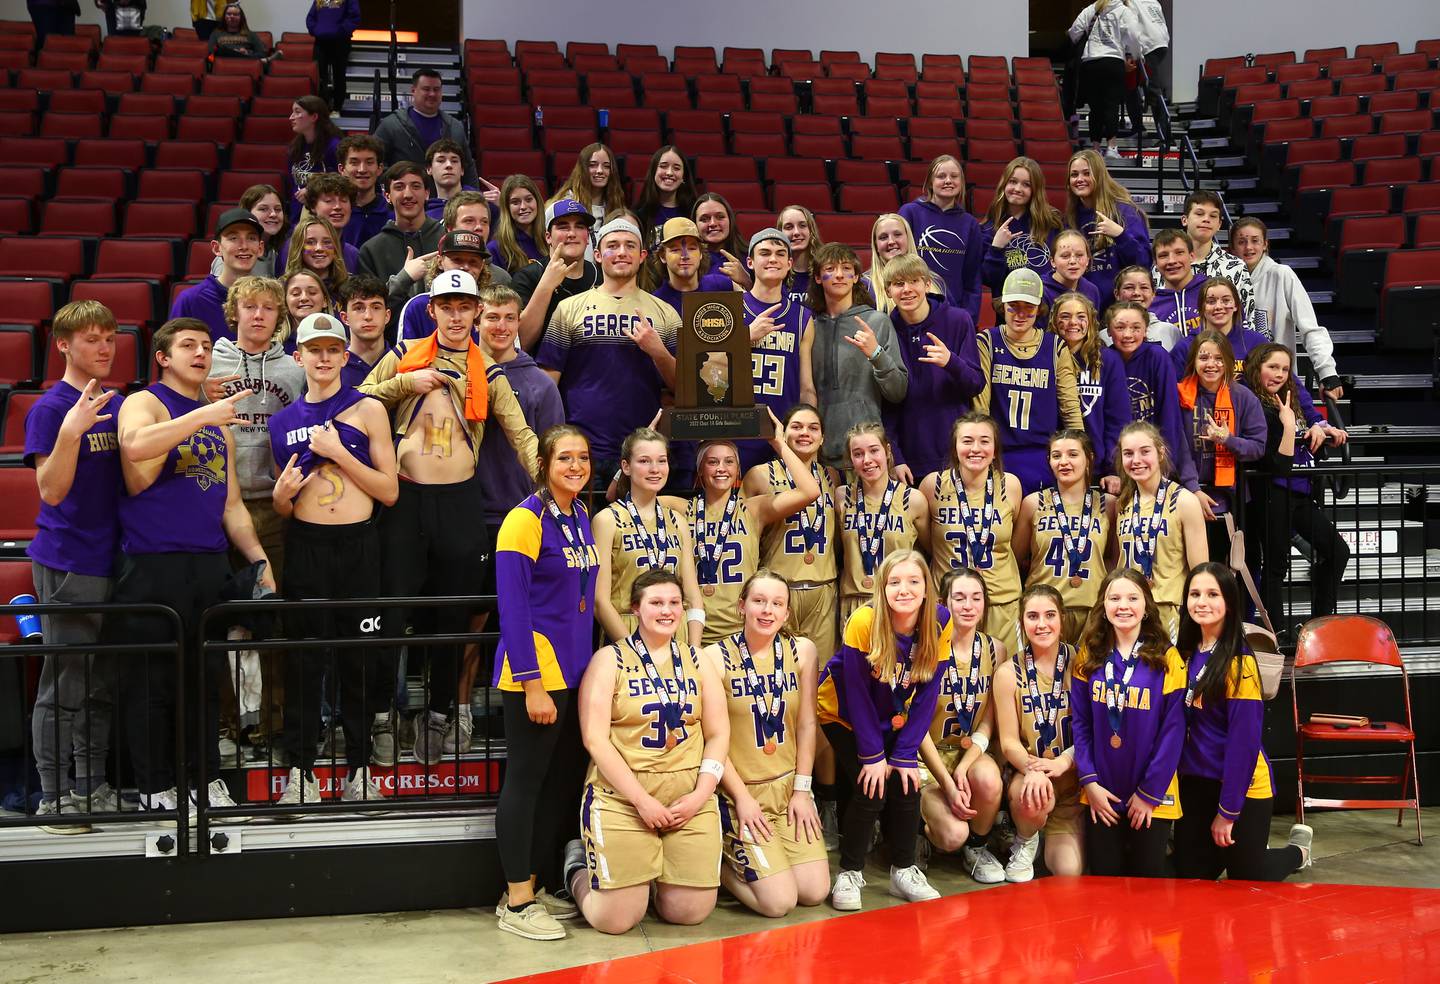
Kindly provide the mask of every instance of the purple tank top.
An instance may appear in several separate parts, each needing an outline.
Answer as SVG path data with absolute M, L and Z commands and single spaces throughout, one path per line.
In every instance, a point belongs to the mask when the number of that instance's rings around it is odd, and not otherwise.
M 1002 328 L 997 326 L 990 329 L 993 356 L 989 384 L 991 388 L 990 411 L 1001 431 L 1001 445 L 1007 450 L 1047 446 L 1051 434 L 1058 428 L 1060 420 L 1055 377 L 1056 347 L 1063 343 L 1055 335 L 1044 334 L 1037 353 L 1029 360 L 1018 360 L 1005 343 Z
M 269 427 L 270 439 L 277 470 L 283 469 L 293 455 L 299 454 L 298 465 L 306 476 L 326 460 L 310 451 L 309 442 L 313 431 L 328 422 L 335 428 L 343 444 L 359 462 L 371 467 L 370 438 L 356 426 L 334 419 L 355 404 L 370 397 L 354 389 L 343 387 L 324 401 L 313 403 L 303 397 L 270 417 Z
M 167 553 L 210 553 L 226 551 L 228 544 L 222 521 L 227 495 L 227 436 L 224 428 L 208 424 L 170 450 L 153 484 L 137 494 L 121 497 L 119 510 L 123 552 L 133 555 Z M 161 402 L 173 420 L 205 405 L 184 396 L 160 382 L 147 388 Z

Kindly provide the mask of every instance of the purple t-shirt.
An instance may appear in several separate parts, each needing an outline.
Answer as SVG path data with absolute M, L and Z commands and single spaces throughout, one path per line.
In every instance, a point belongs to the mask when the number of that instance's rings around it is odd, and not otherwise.
M 445 129 L 444 122 L 440 114 L 428 117 L 421 114 L 412 107 L 407 110 L 410 122 L 414 125 L 420 137 L 421 146 L 427 148 L 431 145 L 445 136 Z
M 187 317 L 197 318 L 207 324 L 210 330 L 213 342 L 223 338 L 235 339 L 234 330 L 227 324 L 224 313 L 224 305 L 228 290 L 215 276 L 209 275 L 203 281 L 181 292 L 175 299 L 170 311 L 170 318 Z
M 313 470 L 329 460 L 316 455 L 309 449 L 312 432 L 322 425 L 332 422 L 342 443 L 361 464 L 371 466 L 370 439 L 360 428 L 334 419 L 360 401 L 373 398 L 342 385 L 335 394 L 323 401 L 311 402 L 305 395 L 269 418 L 269 432 L 272 454 L 278 466 L 284 468 L 293 455 L 298 455 L 297 463 L 303 475 L 309 475 Z
M 340 371 L 342 388 L 356 388 L 367 378 L 373 367 L 354 352 L 347 352 L 347 361 Z
M 80 439 L 73 482 L 63 502 L 54 506 L 41 502 L 37 520 L 37 533 L 26 551 L 31 559 L 52 569 L 100 577 L 110 577 L 119 540 L 117 510 L 122 484 L 117 426 L 118 415 L 123 396 L 116 394 L 104 408 L 111 419 L 98 422 Z M 24 454 L 27 467 L 36 468 L 36 457 L 52 454 L 65 416 L 81 397 L 80 391 L 62 380 L 43 395 L 26 416 Z
M 733 290 L 732 282 L 725 275 L 716 273 L 707 273 L 700 276 L 696 290 L 701 292 L 714 291 L 728 291 Z M 654 290 L 654 295 L 674 308 L 677 314 L 682 314 L 682 303 L 683 292 L 675 288 L 667 279 Z

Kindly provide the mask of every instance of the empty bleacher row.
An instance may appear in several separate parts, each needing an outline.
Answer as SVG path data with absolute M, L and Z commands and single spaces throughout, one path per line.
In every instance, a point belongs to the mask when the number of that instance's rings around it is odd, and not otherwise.
M 1322 244 L 1329 250 L 1338 304 L 1349 309 L 1379 310 L 1379 338 L 1396 347 L 1430 347 L 1430 320 L 1416 315 L 1440 301 L 1440 41 L 1421 41 L 1413 52 L 1400 53 L 1398 44 L 1357 46 L 1353 57 L 1343 48 L 1310 50 L 1298 62 L 1293 51 L 1209 61 L 1202 71 L 1201 102 L 1211 98 L 1219 121 L 1234 134 L 1247 134 L 1247 154 L 1264 184 L 1278 192 L 1295 214 L 1294 241 Z

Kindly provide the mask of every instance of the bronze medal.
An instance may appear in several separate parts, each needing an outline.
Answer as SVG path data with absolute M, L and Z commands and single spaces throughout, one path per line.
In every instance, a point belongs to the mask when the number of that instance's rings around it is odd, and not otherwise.
M 716 592 L 716 586 L 712 584 L 707 584 L 702 587 L 702 592 L 707 596 L 713 596 Z
M 973 744 L 972 736 L 966 735 L 961 737 L 960 742 L 960 746 L 964 749 L 969 749 Z
M 1044 753 L 1043 757 L 1046 758 L 1053 759 L 1057 757 L 1057 753 L 1055 749 L 1051 748 L 1047 748 Z
M 813 551 L 808 551 L 804 554 L 803 561 L 806 565 L 813 565 L 815 562 L 815 555 Z
M 677 741 L 674 731 L 667 731 L 665 739 L 665 746 L 668 751 L 675 748 Z
M 579 610 L 582 614 L 586 611 L 587 607 L 586 599 L 582 597 L 579 602 Z
M 1069 583 L 1071 587 L 1080 587 L 1083 583 L 1083 578 L 1078 575 L 1074 575 L 1069 578 Z
M 1121 748 L 1123 743 L 1121 737 L 1118 733 L 1112 735 L 1110 739 L 1110 744 L 1112 748 L 1117 749 Z
M 777 750 L 777 744 L 773 738 L 767 741 L 763 747 L 764 754 L 769 755 L 775 754 Z
M 874 588 L 874 578 L 870 576 L 865 576 L 862 580 L 862 587 L 869 589 Z
M 891 717 L 892 728 L 896 731 L 902 730 L 907 720 L 907 715 L 898 713 Z

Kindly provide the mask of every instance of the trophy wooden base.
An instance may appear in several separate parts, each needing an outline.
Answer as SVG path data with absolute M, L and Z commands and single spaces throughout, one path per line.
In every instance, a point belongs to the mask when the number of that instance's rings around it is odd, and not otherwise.
M 764 405 L 756 405 L 745 407 L 719 407 L 711 409 L 679 408 L 665 408 L 657 428 L 673 440 L 700 441 L 716 439 L 771 439 L 774 435 L 774 428 Z

